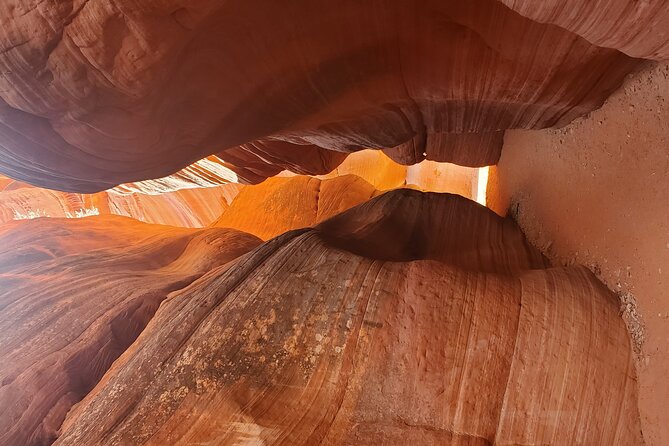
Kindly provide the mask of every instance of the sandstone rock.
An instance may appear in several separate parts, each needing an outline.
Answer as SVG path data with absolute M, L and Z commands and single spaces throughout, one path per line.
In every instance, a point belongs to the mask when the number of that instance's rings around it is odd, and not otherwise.
M 394 159 L 410 164 L 425 158 L 474 166 L 495 163 L 500 153 L 502 132 L 509 128 L 531 129 L 563 125 L 597 107 L 640 62 L 611 48 L 602 48 L 563 28 L 570 28 L 613 48 L 622 47 L 645 57 L 664 54 L 643 49 L 609 18 L 620 17 L 632 0 L 616 0 L 613 11 L 601 6 L 580 8 L 587 16 L 563 13 L 577 0 L 550 1 L 547 7 L 526 6 L 531 2 L 506 2 L 523 13 L 547 21 L 554 18 L 558 26 L 536 22 L 494 0 L 437 0 L 333 3 L 323 0 L 285 3 L 247 0 L 189 2 L 184 0 L 92 2 L 77 0 L 8 0 L 0 3 L 0 170 L 11 177 L 42 186 L 76 192 L 94 192 L 122 183 L 166 176 L 207 155 L 218 154 L 247 181 L 256 182 L 285 168 L 311 174 L 334 168 L 342 159 L 342 154 L 365 148 L 385 149 Z M 647 19 L 664 4 L 656 0 L 651 8 L 632 7 L 636 15 L 623 21 L 643 30 L 640 37 L 653 48 L 666 47 L 662 20 Z
M 125 216 L 148 223 L 194 228 L 208 226 L 222 213 L 237 194 L 242 185 L 230 183 L 222 186 L 193 189 L 184 189 L 154 195 L 136 192 L 120 194 L 114 191 L 108 191 L 91 194 L 83 194 L 63 192 L 34 187 L 24 187 L 0 191 L 0 223 L 10 221 L 41 217 L 73 218 L 91 215 L 116 215 Z
M 405 186 L 407 180 L 408 170 L 406 166 L 396 163 L 381 151 L 369 150 L 362 150 L 357 152 L 350 154 L 342 164 L 329 173 L 318 177 L 322 179 L 334 178 L 346 175 L 354 175 L 363 179 L 377 189 L 384 191 Z
M 367 182 L 354 175 L 345 175 L 340 177 L 322 180 L 304 176 L 270 178 L 259 185 L 245 187 L 212 225 L 216 227 L 231 228 L 252 234 L 264 240 L 280 235 L 291 230 L 313 226 L 339 213 L 368 200 L 377 194 L 377 190 Z
M 238 179 L 235 174 L 224 166 L 222 161 L 213 156 L 197 162 L 168 177 L 120 185 L 110 190 L 93 194 L 85 194 L 62 192 L 40 188 L 4 177 L 0 177 L 0 222 L 38 217 L 77 217 L 82 215 L 97 214 L 105 215 L 110 214 L 126 216 L 149 223 L 185 227 L 203 227 L 208 225 L 218 217 L 236 195 L 242 186 L 236 183 Z
M 547 0 L 539 2 L 528 0 L 500 0 L 507 5 L 527 17 L 540 22 L 554 24 L 578 34 L 597 45 L 617 49 L 631 56 L 657 60 L 665 60 L 669 58 L 669 9 L 665 3 L 660 0 L 637 1 L 633 0 Z
M 229 267 L 217 267 L 185 289 L 171 295 L 133 345 L 116 361 L 93 391 L 68 416 L 55 445 L 241 444 L 476 444 L 629 445 L 641 443 L 630 341 L 613 296 L 584 268 L 544 268 L 543 259 L 518 236 L 520 232 L 489 211 L 458 197 L 398 191 L 383 195 L 313 229 L 293 231 L 267 242 Z M 451 253 L 436 262 L 428 249 L 412 249 L 430 221 L 434 241 Z M 365 247 L 351 251 L 363 243 L 389 247 L 389 251 L 368 251 Z M 477 232 L 472 226 L 488 228 Z
M 77 220 L 43 219 L 9 223 L 0 227 L 0 379 L 0 445 L 50 445 L 69 409 L 91 390 L 116 358 L 131 345 L 170 292 L 184 287 L 211 269 L 223 265 L 256 246 L 260 241 L 252 236 L 228 229 L 191 230 L 144 224 L 130 219 L 112 216 L 101 216 Z

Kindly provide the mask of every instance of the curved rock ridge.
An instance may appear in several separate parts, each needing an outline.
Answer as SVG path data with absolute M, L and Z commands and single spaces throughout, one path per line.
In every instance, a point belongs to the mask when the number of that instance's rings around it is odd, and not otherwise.
M 539 22 L 554 24 L 578 34 L 596 45 L 617 49 L 631 56 L 656 60 L 669 60 L 669 9 L 663 0 L 647 0 L 643 1 L 629 0 L 544 0 L 540 2 L 529 0 L 500 0 L 506 5 L 523 15 Z
M 641 444 L 633 363 L 629 338 L 613 295 L 584 268 L 543 268 L 538 251 L 527 257 L 528 246 L 499 228 L 485 244 L 464 223 L 486 220 L 489 227 L 508 224 L 493 213 L 457 197 L 395 190 L 316 228 L 292 231 L 265 243 L 230 267 L 217 267 L 185 289 L 170 295 L 132 346 L 111 367 L 100 382 L 68 416 L 55 445 L 176 445 L 189 444 L 342 445 L 346 444 L 505 445 Z M 426 255 L 430 250 L 415 253 L 404 234 L 413 232 L 424 210 L 439 211 L 441 228 L 433 227 L 436 237 L 459 241 L 447 263 L 433 260 L 387 261 L 358 255 L 347 250 L 362 241 L 401 246 L 403 259 Z M 494 259 L 501 274 L 478 270 L 474 259 Z M 470 258 L 466 269 L 456 266 L 457 251 Z M 514 259 L 530 258 L 524 265 Z M 444 217 L 452 213 L 463 220 Z M 384 214 L 392 225 L 382 223 Z M 481 269 L 491 269 L 481 260 Z
M 316 177 L 322 180 L 339 177 L 346 175 L 354 175 L 363 179 L 377 189 L 384 191 L 402 187 L 406 185 L 408 173 L 408 167 L 397 163 L 384 154 L 382 151 L 372 150 L 362 150 L 351 154 L 336 168 L 329 173 Z M 292 172 L 285 171 L 280 174 L 282 176 L 292 176 Z
M 511 219 L 499 219 L 494 212 L 458 195 L 452 194 L 427 193 L 409 189 L 399 189 L 377 197 L 338 215 L 318 225 L 317 229 L 328 244 L 364 257 L 387 261 L 438 260 L 463 268 L 484 272 L 509 273 L 531 269 L 542 269 L 548 266 L 546 259 L 528 243 L 517 225 Z
M 0 177 L 0 223 L 13 220 L 41 217 L 62 217 L 72 218 L 90 215 L 107 214 L 126 216 L 149 223 L 185 227 L 205 227 L 216 219 L 236 195 L 241 187 L 235 174 L 224 166 L 224 162 L 216 157 L 212 156 L 195 163 L 170 176 L 158 179 L 120 185 L 112 189 L 94 194 L 83 194 L 58 191 L 40 188 L 4 177 Z
M 188 2 L 184 0 L 92 2 L 77 0 L 6 0 L 0 6 L 0 172 L 43 187 L 90 193 L 124 183 L 166 176 L 205 156 L 218 153 L 244 181 L 257 182 L 286 168 L 302 173 L 321 174 L 334 168 L 349 153 L 364 148 L 385 149 L 398 162 L 414 163 L 426 158 L 472 166 L 494 164 L 499 157 L 504 129 L 560 126 L 598 107 L 640 62 L 613 49 L 598 47 L 562 27 L 531 21 L 495 0 L 437 0 L 333 3 L 323 0 L 301 0 L 287 4 L 254 0 Z M 616 31 L 598 16 L 594 23 L 601 25 L 603 35 L 616 34 L 604 43 L 629 42 L 625 29 Z M 660 45 L 663 22 L 645 21 L 643 36 L 660 31 L 652 41 Z M 545 18 L 544 9 L 513 3 L 518 9 Z M 591 24 L 584 19 L 572 28 L 580 32 Z M 594 17 L 601 8 L 581 9 Z M 630 0 L 616 0 L 616 5 L 632 4 Z
M 0 357 L 0 445 L 51 445 L 68 411 L 91 390 L 116 358 L 135 341 L 168 293 L 186 286 L 208 271 L 227 263 L 257 246 L 261 241 L 250 235 L 228 229 L 193 230 L 146 224 L 118 216 L 100 216 L 77 220 L 43 219 L 9 223 L 0 228 Z
M 349 155 L 344 162 L 329 174 L 318 176 L 321 180 L 351 174 L 358 176 L 371 184 L 377 189 L 383 191 L 409 186 L 423 191 L 455 193 L 475 200 L 474 185 L 478 184 L 479 172 L 478 168 L 472 168 L 449 163 L 424 160 L 417 164 L 405 166 L 394 161 L 381 151 L 369 150 L 362 150 Z M 281 175 L 291 175 L 284 171 Z
M 109 213 L 117 215 L 127 216 L 144 222 L 190 228 L 200 228 L 208 226 L 220 216 L 235 198 L 241 189 L 241 184 L 228 183 L 217 187 L 183 189 L 158 195 L 149 195 L 138 193 L 134 193 L 126 195 L 106 194 L 109 207 Z
M 231 183 L 237 183 L 239 179 L 235 173 L 229 169 L 225 167 L 225 162 L 214 156 L 210 156 L 194 163 L 167 177 L 146 180 L 141 182 L 122 184 L 110 190 L 111 193 L 128 194 L 137 193 L 151 195 L 160 195 L 166 193 L 187 189 L 194 189 L 209 188 Z
M 367 200 L 378 191 L 407 186 L 426 191 L 457 193 L 467 198 L 475 198 L 473 191 L 478 179 L 478 169 L 427 161 L 409 167 L 398 164 L 379 151 L 363 150 L 350 155 L 346 161 L 329 174 L 319 176 L 314 179 L 271 179 L 262 184 L 248 186 L 235 183 L 226 183 L 227 179 L 216 175 L 216 168 L 200 162 L 168 178 L 121 185 L 111 190 L 92 194 L 83 194 L 55 191 L 36 187 L 6 178 L 0 178 L 0 222 L 40 217 L 74 217 L 111 214 L 125 216 L 149 223 L 183 227 L 206 227 L 218 219 L 228 225 L 267 239 L 292 229 L 314 225 L 342 211 Z M 260 208 L 272 218 L 259 222 L 254 214 L 256 203 L 267 203 Z M 239 199 L 231 211 L 227 209 L 242 188 L 249 188 Z M 280 176 L 295 177 L 292 173 L 283 170 Z M 360 178 L 337 179 L 347 175 L 354 175 Z M 332 182 L 321 188 L 321 181 Z M 260 223 L 264 228 L 252 229 Z

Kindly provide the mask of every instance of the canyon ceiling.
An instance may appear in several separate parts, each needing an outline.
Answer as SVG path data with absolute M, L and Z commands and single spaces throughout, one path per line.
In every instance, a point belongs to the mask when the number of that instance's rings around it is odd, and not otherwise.
M 661 270 L 669 271 L 669 106 L 669 4 L 663 0 L 371 0 L 367 1 L 157 0 L 4 0 L 0 2 L 0 358 L 0 445 L 374 445 L 379 444 L 482 445 L 669 445 L 669 422 L 663 409 L 669 402 L 669 305 Z
M 504 130 L 512 128 L 536 129 L 562 125 L 598 107 L 645 58 L 660 59 L 669 56 L 666 34 L 669 18 L 664 2 L 551 0 L 546 2 L 479 0 L 447 0 L 343 2 L 303 1 L 284 3 L 260 1 L 63 1 L 9 0 L 0 4 L 0 170 L 8 176 L 43 187 L 89 193 L 125 183 L 166 176 L 207 155 L 218 154 L 247 182 L 257 182 L 284 169 L 311 174 L 330 172 L 348 153 L 364 148 L 383 148 L 393 159 L 409 165 L 425 158 L 472 166 L 492 165 L 499 159 Z

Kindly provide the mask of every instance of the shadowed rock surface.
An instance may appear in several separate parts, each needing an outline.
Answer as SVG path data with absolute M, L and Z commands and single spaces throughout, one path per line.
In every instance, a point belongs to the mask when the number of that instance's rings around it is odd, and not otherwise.
M 576 0 L 554 0 L 541 7 L 527 1 L 506 1 L 514 10 L 495 0 L 438 0 L 334 3 L 323 0 L 283 3 L 261 1 L 169 0 L 97 2 L 74 0 L 7 0 L 0 7 L 0 170 L 9 176 L 41 186 L 79 192 L 95 192 L 121 183 L 166 176 L 209 154 L 218 154 L 244 181 L 257 182 L 284 169 L 311 174 L 327 173 L 341 163 L 345 154 L 364 148 L 386 149 L 391 158 L 410 165 L 425 158 L 471 166 L 494 164 L 500 156 L 504 129 L 532 129 L 563 125 L 599 106 L 641 62 L 620 52 L 618 48 L 643 57 L 666 57 L 666 11 L 659 15 L 663 1 L 638 2 L 617 0 L 613 7 L 583 6 L 568 14 Z M 616 27 L 628 23 L 636 33 Z

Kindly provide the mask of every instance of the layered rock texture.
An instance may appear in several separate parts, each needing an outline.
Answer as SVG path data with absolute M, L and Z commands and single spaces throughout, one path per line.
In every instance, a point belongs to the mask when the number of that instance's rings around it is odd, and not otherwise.
M 561 126 L 597 107 L 640 62 L 632 57 L 666 58 L 666 9 L 663 1 L 616 0 L 614 7 L 571 0 L 544 2 L 477 0 L 470 1 L 440 0 L 335 3 L 303 0 L 288 4 L 259 1 L 123 1 L 109 2 L 8 0 L 0 6 L 0 170 L 11 177 L 42 186 L 78 192 L 93 192 L 123 183 L 165 176 L 215 152 L 245 181 L 257 182 L 284 169 L 311 174 L 327 173 L 343 161 L 345 154 L 364 148 L 380 148 L 400 163 L 413 164 L 425 158 L 472 166 L 492 164 L 499 159 L 504 129 Z
M 667 66 L 647 64 L 669 58 L 669 8 L 665 0 L 401 0 L 272 2 L 260 0 L 6 0 L 0 1 L 0 174 L 0 223 L 43 216 L 84 218 L 8 222 L 0 230 L 0 445 L 349 445 L 613 445 L 669 445 L 666 419 L 669 310 L 661 276 L 669 272 L 665 185 L 669 169 L 666 128 Z M 487 166 L 494 164 L 487 202 L 500 216 L 463 197 L 485 201 Z M 547 256 L 529 244 L 508 212 Z M 595 274 L 621 294 L 617 297 L 598 281 Z M 639 312 L 652 315 L 646 328 Z
M 230 182 L 225 177 L 217 176 L 207 159 L 200 161 L 174 175 L 165 178 L 121 185 L 113 189 L 93 194 L 63 192 L 40 188 L 6 178 L 0 178 L 0 222 L 41 217 L 76 218 L 91 215 L 121 215 L 150 223 L 195 228 L 209 226 L 219 220 L 227 227 L 235 227 L 267 239 L 293 228 L 311 226 L 370 198 L 378 192 L 406 186 L 425 191 L 456 193 L 468 198 L 476 199 L 475 189 L 478 184 L 479 169 L 428 161 L 411 166 L 400 165 L 379 151 L 363 150 L 349 156 L 344 163 L 332 172 L 311 179 L 285 171 L 279 176 L 253 186 Z M 255 210 L 266 213 L 269 219 L 258 221 L 254 215 Z M 347 186 L 351 186 L 345 195 L 340 194 Z M 246 187 L 250 188 L 237 198 L 240 191 Z M 276 218 L 273 213 L 284 214 Z M 292 221 L 285 217 L 292 215 Z
M 259 244 L 258 238 L 230 229 L 189 230 L 148 225 L 117 217 L 94 217 L 76 220 L 43 219 L 7 224 L 0 235 L 6 250 L 0 257 L 5 293 L 0 297 L 3 355 L 0 420 L 3 424 L 1 444 L 118 445 L 165 444 L 544 444 L 637 444 L 641 442 L 631 345 L 614 296 L 584 268 L 549 268 L 543 256 L 528 244 L 515 224 L 458 195 L 424 193 L 404 189 L 381 195 L 308 229 L 290 231 L 229 262 Z M 301 224 L 271 210 L 254 215 L 289 221 L 285 227 Z M 336 183 L 342 196 L 353 190 L 348 176 Z M 306 177 L 306 185 L 320 181 Z
M 128 193 L 120 194 L 114 191 L 91 194 L 68 193 L 33 187 L 25 187 L 0 191 L 0 222 L 45 217 L 77 218 L 92 215 L 116 215 L 125 216 L 149 223 L 195 228 L 207 226 L 219 217 L 240 190 L 240 185 L 231 183 L 226 185 L 208 188 L 184 189 L 160 194 Z
M 517 228 L 481 207 L 456 196 L 402 191 L 388 193 L 309 230 L 292 231 L 263 245 L 231 267 L 220 267 L 168 299 L 131 348 L 115 363 L 97 387 L 69 414 L 56 445 L 116 444 L 550 444 L 640 444 L 640 434 L 632 358 L 627 331 L 618 314 L 615 298 L 584 268 L 545 269 L 543 257 L 526 243 Z M 422 230 L 438 221 L 442 227 L 432 246 L 422 244 Z
M 241 186 L 236 183 L 237 177 L 233 172 L 223 166 L 223 162 L 214 156 L 195 163 L 168 177 L 134 183 L 123 184 L 113 189 L 93 194 L 69 193 L 34 187 L 28 184 L 5 177 L 0 177 L 0 222 L 41 217 L 62 217 L 73 218 L 91 215 L 104 215 L 111 214 L 131 217 L 144 222 L 185 227 L 204 227 L 216 219 L 237 194 Z
M 5 224 L 0 230 L 0 354 L 3 359 L 0 363 L 0 445 L 50 445 L 69 409 L 91 390 L 118 356 L 132 344 L 170 292 L 184 287 L 213 268 L 223 265 L 258 245 L 260 241 L 253 236 L 229 229 L 191 230 L 146 224 L 122 217 L 102 216 L 75 220 L 43 219 Z
M 359 177 L 352 175 L 347 175 L 325 180 L 304 176 L 269 179 L 261 184 L 244 188 L 232 203 L 211 226 L 233 228 L 258 236 L 265 241 L 293 229 L 313 226 L 333 216 L 368 200 L 377 194 L 378 190 Z

